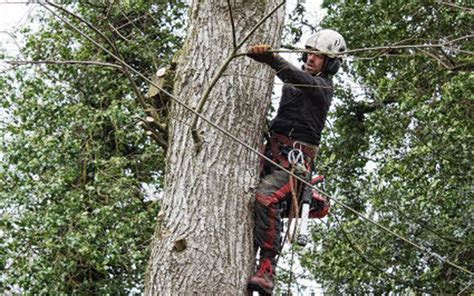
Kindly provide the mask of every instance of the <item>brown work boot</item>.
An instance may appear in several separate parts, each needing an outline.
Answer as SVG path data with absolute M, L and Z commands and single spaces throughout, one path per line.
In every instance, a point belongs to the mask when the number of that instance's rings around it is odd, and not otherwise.
M 263 259 L 260 265 L 259 269 L 255 275 L 251 277 L 248 283 L 248 289 L 252 291 L 258 291 L 262 295 L 271 295 L 274 288 L 274 268 L 270 259 Z

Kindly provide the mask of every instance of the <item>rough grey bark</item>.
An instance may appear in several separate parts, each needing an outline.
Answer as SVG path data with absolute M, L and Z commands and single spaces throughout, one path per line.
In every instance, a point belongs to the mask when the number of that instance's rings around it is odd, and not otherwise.
M 195 294 L 241 295 L 246 293 L 246 282 L 254 268 L 253 215 L 254 189 L 258 179 L 258 156 L 233 141 L 202 120 L 198 120 L 198 128 L 203 131 L 203 143 L 201 151 L 196 154 L 189 127 L 193 115 L 175 103 L 171 110 L 171 116 L 165 190 L 162 202 L 163 205 L 152 246 L 146 282 L 146 295 L 178 295 Z M 274 74 L 270 69 L 245 57 L 239 57 L 232 62 L 213 90 L 204 108 L 203 115 L 257 149 L 261 143 L 265 115 L 269 106 Z M 190 24 L 186 41 L 181 53 L 176 73 L 175 94 L 191 106 L 196 106 L 202 93 L 221 64 L 232 50 L 232 37 L 230 20 L 226 1 L 222 0 L 193 1 L 190 10 Z M 250 1 L 234 0 L 232 4 L 237 37 L 243 38 L 259 20 L 278 4 L 275 0 Z M 284 17 L 283 6 L 257 31 L 247 44 L 266 43 L 279 48 Z

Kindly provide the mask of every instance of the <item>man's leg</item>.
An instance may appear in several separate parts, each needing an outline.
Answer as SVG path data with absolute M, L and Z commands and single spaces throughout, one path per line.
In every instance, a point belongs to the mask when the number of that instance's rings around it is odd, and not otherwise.
M 276 258 L 281 250 L 281 236 L 282 226 L 279 207 L 279 203 L 285 199 L 291 190 L 289 181 L 289 177 L 287 173 L 281 170 L 275 170 L 274 172 L 262 178 L 257 189 L 255 211 L 255 227 L 254 231 L 255 241 L 260 249 L 260 264 L 259 269 L 255 275 L 249 280 L 249 288 L 262 293 L 270 294 L 274 287 L 274 278 L 276 262 Z

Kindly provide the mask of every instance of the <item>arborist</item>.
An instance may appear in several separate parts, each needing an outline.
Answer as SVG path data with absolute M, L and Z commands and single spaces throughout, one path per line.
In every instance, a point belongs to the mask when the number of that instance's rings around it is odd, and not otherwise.
M 333 85 L 330 77 L 338 72 L 342 61 L 341 53 L 346 51 L 346 44 L 344 39 L 338 32 L 328 29 L 324 29 L 317 32 L 308 39 L 305 45 L 306 49 L 315 52 L 305 52 L 302 57 L 304 64 L 301 70 L 296 67 L 277 54 L 272 52 L 271 45 L 259 45 L 251 46 L 248 51 L 248 56 L 260 63 L 265 63 L 275 70 L 278 77 L 284 82 L 281 99 L 276 117 L 272 121 L 270 127 L 270 135 L 265 150 L 265 154 L 274 161 L 291 171 L 311 175 L 314 159 L 317 153 L 321 135 L 331 103 L 333 95 Z M 274 287 L 275 270 L 277 257 L 281 251 L 281 234 L 282 228 L 281 215 L 282 203 L 291 203 L 297 186 L 288 173 L 267 162 L 263 166 L 261 177 L 256 193 L 255 218 L 254 240 L 260 251 L 259 267 L 257 273 L 251 277 L 248 283 L 248 288 L 252 291 L 257 291 L 265 295 L 271 295 Z M 323 207 L 313 208 L 312 215 L 321 217 L 327 214 L 328 208 L 324 203 Z

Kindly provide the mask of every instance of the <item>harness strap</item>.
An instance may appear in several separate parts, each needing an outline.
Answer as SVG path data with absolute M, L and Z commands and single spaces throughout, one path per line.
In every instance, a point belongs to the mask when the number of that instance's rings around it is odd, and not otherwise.
M 271 148 L 272 156 L 279 164 L 285 168 L 289 168 L 290 167 L 289 163 L 287 159 L 282 153 L 280 148 L 280 144 L 275 138 L 271 138 L 270 140 L 270 144 Z
M 298 144 L 298 147 L 304 154 L 306 156 L 313 160 L 317 152 L 317 146 L 313 145 L 306 144 L 296 140 L 291 139 L 286 136 L 282 134 L 276 134 L 271 136 L 270 142 L 270 146 L 273 158 L 281 165 L 286 168 L 290 168 L 290 165 L 286 156 L 282 154 L 281 149 L 282 146 L 293 147 Z
M 292 147 L 297 143 L 298 144 L 305 155 L 312 159 L 314 159 L 315 156 L 317 151 L 318 150 L 316 145 L 307 144 L 297 140 L 294 140 L 290 138 L 283 134 L 276 134 L 272 136 L 271 141 L 272 142 L 276 141 L 277 143 Z

